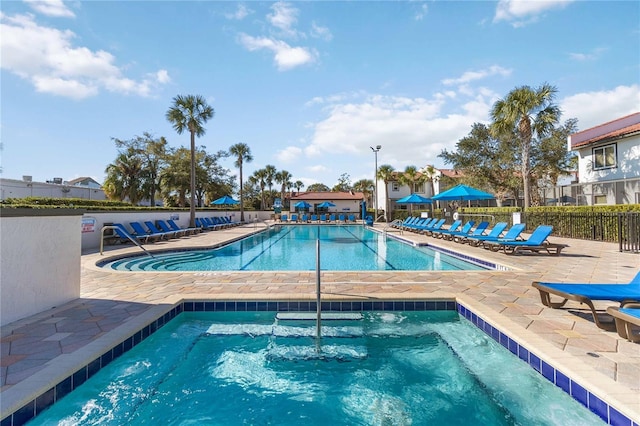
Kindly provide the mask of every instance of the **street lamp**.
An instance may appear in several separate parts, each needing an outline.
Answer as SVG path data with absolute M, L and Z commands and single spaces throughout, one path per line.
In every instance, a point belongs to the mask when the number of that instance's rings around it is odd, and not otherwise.
M 374 184 L 375 185 L 374 192 L 374 222 L 377 221 L 378 206 L 377 205 L 378 189 L 377 180 L 377 168 L 378 170 L 377 161 L 377 154 L 381 148 L 381 145 L 377 145 L 375 148 L 371 147 L 370 147 L 373 152 L 374 152 L 375 160 Z M 386 211 L 385 214 L 386 216 Z

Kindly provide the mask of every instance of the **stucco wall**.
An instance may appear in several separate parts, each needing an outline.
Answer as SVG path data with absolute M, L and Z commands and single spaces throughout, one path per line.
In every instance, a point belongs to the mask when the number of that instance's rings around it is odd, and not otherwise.
M 579 151 L 579 183 L 586 183 L 599 182 L 632 178 L 636 178 L 640 176 L 640 136 L 636 136 L 613 142 L 601 144 L 600 146 L 606 146 L 615 143 L 617 152 L 617 166 L 613 168 L 609 168 L 598 170 L 593 170 L 593 146 L 587 147 Z
M 17 320 L 49 309 L 79 297 L 80 293 L 80 262 L 81 246 L 80 229 L 81 219 L 80 212 L 75 212 L 70 215 L 47 216 L 45 212 L 39 210 L 36 215 L 18 216 L 8 216 L 3 212 L 0 224 L 0 324 L 4 325 Z M 55 214 L 62 213 L 56 210 Z

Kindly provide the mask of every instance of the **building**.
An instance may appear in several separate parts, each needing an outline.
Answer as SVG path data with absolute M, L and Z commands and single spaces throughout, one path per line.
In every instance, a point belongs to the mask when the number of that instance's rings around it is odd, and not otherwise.
M 301 201 L 305 201 L 311 205 L 308 211 L 311 213 L 317 213 L 321 211 L 331 213 L 354 214 L 361 219 L 362 208 L 362 204 L 365 200 L 365 195 L 361 192 L 352 192 L 309 192 L 291 193 L 290 200 L 290 212 L 296 212 L 295 204 Z M 335 204 L 326 211 L 318 208 L 318 205 L 326 201 Z
M 640 203 L 640 112 L 626 116 L 573 134 L 568 137 L 568 150 L 576 152 L 578 156 L 578 184 L 571 185 L 571 193 L 566 195 L 575 198 L 578 205 L 627 204 Z
M 0 201 L 9 198 L 43 197 L 54 198 L 78 198 L 96 200 L 107 200 L 106 196 L 99 183 L 89 177 L 78 178 L 71 181 L 65 181 L 61 178 L 55 178 L 50 181 L 44 182 L 34 182 L 30 176 L 23 176 L 22 180 L 0 178 Z

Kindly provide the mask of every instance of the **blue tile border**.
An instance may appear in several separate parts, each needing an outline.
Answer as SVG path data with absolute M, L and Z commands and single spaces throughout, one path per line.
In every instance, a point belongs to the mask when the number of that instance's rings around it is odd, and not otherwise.
M 343 312 L 362 311 L 432 311 L 449 310 L 457 312 L 539 373 L 582 404 L 610 425 L 640 426 L 563 373 L 492 325 L 463 305 L 453 300 L 403 300 L 377 301 L 322 301 L 322 310 Z M 172 309 L 107 351 L 60 382 L 0 421 L 0 426 L 21 426 L 79 386 L 112 361 L 138 344 L 183 312 L 225 312 L 248 311 L 316 312 L 316 301 L 267 301 L 263 300 L 241 301 L 234 300 L 222 301 L 191 301 L 187 300 L 176 305 Z
M 523 361 L 549 381 L 560 388 L 602 419 L 606 423 L 612 425 L 639 426 L 638 423 L 634 422 L 588 390 L 534 353 L 485 321 L 462 304 L 457 301 L 457 309 L 458 313 Z

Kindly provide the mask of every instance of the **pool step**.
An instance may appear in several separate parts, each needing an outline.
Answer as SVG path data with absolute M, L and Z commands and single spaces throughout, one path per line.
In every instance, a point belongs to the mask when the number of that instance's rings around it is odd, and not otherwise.
M 317 318 L 317 313 L 313 312 L 278 312 L 276 315 L 276 319 L 282 321 L 315 321 Z M 355 321 L 364 319 L 362 313 L 354 312 L 321 312 L 321 320 L 323 321 L 327 320 L 332 321 L 338 320 Z

